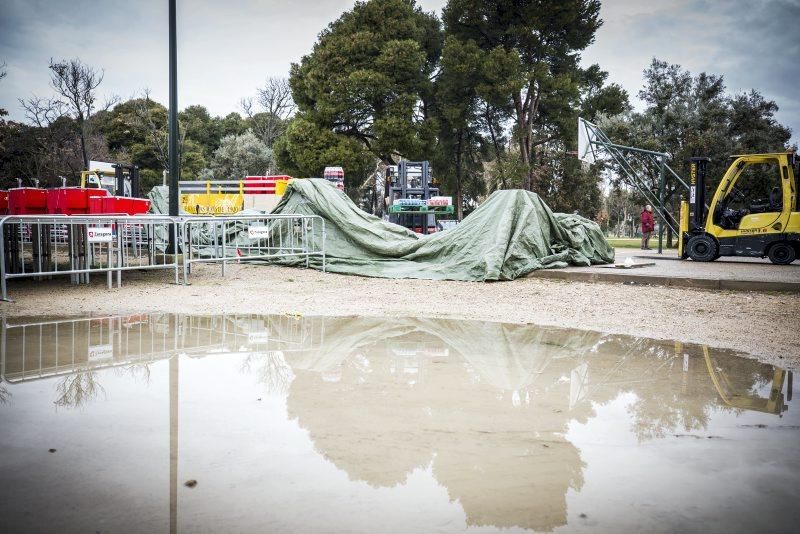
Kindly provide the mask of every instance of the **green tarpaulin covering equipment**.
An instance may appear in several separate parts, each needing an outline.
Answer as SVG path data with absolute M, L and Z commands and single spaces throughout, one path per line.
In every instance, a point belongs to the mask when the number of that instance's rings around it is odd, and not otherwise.
M 519 190 L 504 190 L 493 193 L 486 201 L 454 228 L 428 235 L 421 235 L 362 211 L 342 192 L 324 179 L 295 179 L 290 182 L 283 198 L 272 213 L 287 214 L 319 215 L 325 220 L 326 234 L 325 248 L 327 271 L 374 277 L 477 281 L 511 280 L 542 268 L 564 267 L 568 265 L 585 266 L 614 262 L 614 252 L 597 224 L 578 215 L 554 213 L 535 193 Z M 160 209 L 159 199 L 166 193 L 157 189 L 150 195 L 155 210 Z M 246 243 L 246 232 L 234 229 L 236 242 Z M 321 260 L 312 257 L 312 267 L 321 268 Z

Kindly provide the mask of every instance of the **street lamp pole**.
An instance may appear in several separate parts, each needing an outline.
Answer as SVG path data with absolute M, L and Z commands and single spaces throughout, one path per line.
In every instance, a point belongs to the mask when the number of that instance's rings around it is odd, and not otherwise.
M 179 206 L 178 185 L 180 178 L 180 172 L 178 138 L 178 123 L 177 114 L 178 110 L 177 95 L 177 57 L 176 34 L 176 0 L 169 0 L 169 89 L 168 138 L 169 178 L 169 216 L 175 217 L 179 216 Z M 171 253 L 178 254 L 179 250 L 174 238 L 174 232 L 171 231 L 169 249 Z
M 169 115 L 168 119 L 169 125 L 169 139 L 168 143 L 169 163 L 169 216 L 178 216 L 179 212 L 178 184 L 180 177 L 178 135 L 178 123 L 177 114 L 178 110 L 177 93 L 177 60 L 176 37 L 176 0 L 169 0 Z

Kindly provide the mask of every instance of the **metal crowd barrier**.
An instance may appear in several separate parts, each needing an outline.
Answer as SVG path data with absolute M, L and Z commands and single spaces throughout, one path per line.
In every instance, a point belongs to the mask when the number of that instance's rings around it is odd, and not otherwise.
M 274 183 L 268 185 L 267 182 L 259 180 L 249 182 L 244 180 L 219 180 L 215 181 L 183 181 L 179 182 L 180 194 L 273 194 L 275 189 Z
M 122 272 L 128 270 L 159 269 L 174 269 L 175 283 L 179 282 L 178 256 L 167 252 L 170 233 L 178 243 L 178 225 L 174 219 L 165 216 L 91 215 L 82 216 L 46 215 L 12 215 L 0 219 L 0 284 L 3 300 L 8 300 L 7 280 L 24 277 L 41 279 L 59 275 L 69 275 L 71 283 L 88 283 L 92 274 L 106 273 L 108 288 L 112 287 L 113 273 L 116 273 L 117 287 L 121 286 Z
M 322 270 L 325 271 L 325 222 L 322 217 L 315 215 L 265 215 L 237 216 L 219 217 L 190 217 L 182 219 L 181 230 L 181 242 L 183 255 L 184 283 L 187 284 L 192 264 L 200 262 L 218 262 L 222 264 L 222 275 L 225 276 L 226 263 L 253 260 L 277 260 L 295 257 L 304 258 L 308 268 L 312 257 L 320 257 L 322 262 Z

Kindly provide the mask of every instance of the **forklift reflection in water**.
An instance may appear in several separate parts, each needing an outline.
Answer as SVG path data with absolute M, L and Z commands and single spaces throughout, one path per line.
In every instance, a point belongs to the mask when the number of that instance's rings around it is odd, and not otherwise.
M 689 200 L 681 202 L 679 245 L 680 257 L 704 262 L 713 261 L 722 256 L 768 257 L 773 264 L 788 265 L 800 256 L 800 192 L 796 178 L 800 173 L 800 160 L 795 153 L 775 153 L 732 156 L 734 160 L 722 179 L 709 206 L 705 205 L 705 186 L 707 158 L 692 158 L 690 165 L 690 183 Z
M 793 373 L 776 367 L 773 371 L 773 376 L 768 397 L 762 397 L 750 391 L 746 392 L 738 392 L 725 371 L 710 354 L 708 347 L 703 346 L 704 357 L 710 377 L 722 401 L 731 407 L 773 414 L 781 416 L 788 408 L 784 401 L 791 402 L 793 387 Z M 786 383 L 786 396 L 783 392 L 784 383 Z

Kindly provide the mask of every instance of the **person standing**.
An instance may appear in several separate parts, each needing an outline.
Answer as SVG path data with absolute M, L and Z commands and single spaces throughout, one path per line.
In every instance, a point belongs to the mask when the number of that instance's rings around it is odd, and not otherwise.
M 652 206 L 647 204 L 641 214 L 641 223 L 642 239 L 641 250 L 652 250 L 649 246 L 649 240 L 654 229 L 655 220 L 652 211 Z

